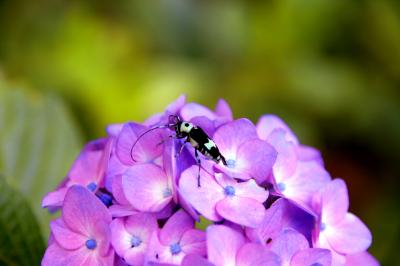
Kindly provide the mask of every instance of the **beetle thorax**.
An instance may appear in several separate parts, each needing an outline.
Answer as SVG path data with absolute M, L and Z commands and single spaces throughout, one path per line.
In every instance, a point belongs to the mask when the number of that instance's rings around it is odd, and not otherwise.
M 189 133 L 192 129 L 195 126 L 192 123 L 183 121 L 180 126 L 180 131 L 185 133 Z

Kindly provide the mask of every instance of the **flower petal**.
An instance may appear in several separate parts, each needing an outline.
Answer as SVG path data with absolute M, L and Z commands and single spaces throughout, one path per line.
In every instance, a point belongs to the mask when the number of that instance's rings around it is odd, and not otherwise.
M 52 234 L 55 239 L 60 246 L 65 249 L 72 250 L 82 247 L 87 239 L 88 238 L 83 235 L 72 231 L 67 227 L 66 226 L 61 218 L 55 220 L 50 222 L 50 226 Z
M 144 242 L 148 242 L 153 232 L 157 230 L 158 229 L 158 225 L 157 220 L 155 214 L 147 213 L 139 213 L 132 215 L 126 219 L 125 226 L 126 230 L 132 235 L 134 235 L 140 237 L 141 241 Z
M 296 169 L 297 161 L 297 157 L 294 143 L 286 140 L 286 132 L 283 128 L 279 128 L 272 131 L 268 137 L 267 140 L 275 149 L 277 152 L 277 158 L 275 163 L 273 166 L 273 172 L 276 183 L 283 182 L 288 178 L 293 175 Z
M 207 252 L 209 261 L 213 263 L 217 266 L 230 265 L 236 265 L 236 255 L 241 246 L 245 243 L 245 237 L 241 234 L 234 230 L 229 227 L 222 225 L 211 225 L 206 229 L 207 239 Z
M 289 265 L 292 258 L 295 253 L 303 249 L 309 248 L 308 242 L 304 236 L 296 231 L 288 228 L 282 231 L 280 235 L 272 241 L 268 248 L 275 253 L 280 256 L 282 265 Z
M 265 213 L 265 208 L 262 203 L 250 198 L 243 198 L 236 196 L 228 196 L 218 202 L 216 206 L 216 209 L 219 215 L 220 215 L 226 219 L 242 225 L 254 228 L 260 225 L 264 217 Z
M 274 115 L 265 115 L 261 116 L 256 126 L 258 135 L 261 139 L 266 140 L 272 131 L 278 128 L 283 128 L 286 132 L 286 138 L 287 140 L 292 142 L 297 145 L 299 142 L 297 138 L 293 132 L 291 130 L 283 121 L 283 120 L 278 117 Z
M 103 221 L 107 223 L 111 223 L 111 216 L 106 207 L 95 195 L 85 188 L 81 186 L 75 185 L 68 190 L 64 201 L 63 208 L 62 217 L 66 225 L 71 229 L 75 231 L 86 235 L 90 230 L 93 226 L 93 223 L 97 221 Z
M 229 120 L 233 120 L 233 116 L 232 111 L 228 103 L 223 99 L 219 99 L 216 105 L 215 110 L 216 115 L 227 118 Z
M 256 265 L 261 266 L 280 266 L 281 264 L 279 256 L 274 253 L 270 251 L 264 246 L 258 244 L 252 243 L 247 243 L 241 247 L 237 255 L 237 259 L 236 266 L 252 266 Z
M 136 162 L 151 162 L 161 155 L 162 151 L 162 145 L 159 144 L 163 142 L 163 135 L 165 135 L 165 129 L 157 129 L 144 133 L 151 128 L 149 128 L 133 122 L 125 124 L 118 137 L 116 143 L 116 153 L 121 162 L 127 165 L 132 165 Z M 137 140 L 141 135 L 141 137 L 137 142 Z M 133 150 L 132 148 L 135 143 Z
M 239 197 L 244 197 L 253 199 L 261 203 L 265 202 L 267 199 L 269 194 L 268 190 L 267 190 L 260 186 L 258 186 L 254 179 L 250 179 L 250 180 L 243 182 L 238 183 L 234 185 L 235 191 L 235 195 Z
M 218 201 L 224 197 L 223 190 L 211 175 L 206 172 L 202 170 L 200 171 L 201 185 L 202 186 L 198 187 L 198 166 L 192 166 L 183 172 L 180 179 L 179 184 L 179 190 L 182 197 L 189 203 L 199 212 L 208 219 L 214 221 L 218 221 L 222 219 L 217 213 L 215 209 L 215 206 Z
M 168 185 L 168 181 L 167 177 L 161 168 L 153 164 L 148 163 L 146 164 L 138 164 L 131 167 L 126 171 L 122 178 L 122 183 L 124 194 L 132 206 L 138 210 L 148 212 L 157 212 L 163 209 L 172 199 L 172 190 Z
M 381 265 L 379 263 L 372 255 L 365 251 L 366 252 L 362 252 L 349 255 L 346 256 L 346 262 L 345 266 L 363 265 L 364 266 L 377 266 Z
M 365 225 L 358 217 L 351 213 L 347 213 L 344 219 L 339 223 L 333 226 L 327 226 L 327 228 L 321 233 L 325 234 L 328 241 L 332 248 L 338 252 L 344 254 L 349 254 L 361 252 L 366 250 L 370 245 L 372 241 L 372 236 L 370 231 Z
M 61 188 L 60 188 L 55 191 L 49 193 L 43 198 L 42 202 L 42 206 L 43 208 L 50 207 L 60 207 L 64 204 L 63 203 L 68 187 L 63 187 Z
M 183 260 L 181 265 L 184 266 L 214 266 L 214 264 L 213 264 L 203 257 L 199 255 L 195 254 L 188 254 L 190 255 L 186 255 Z
M 170 245 L 179 242 L 185 232 L 186 231 L 192 229 L 194 226 L 194 221 L 185 211 L 181 209 L 171 216 L 166 223 L 160 232 L 159 236 L 160 242 L 164 245 Z
M 314 161 L 304 162 L 298 161 L 296 171 L 293 176 L 281 183 L 285 186 L 277 185 L 276 190 L 280 191 L 285 197 L 292 200 L 300 205 L 304 205 L 306 208 L 311 206 L 312 197 L 330 181 L 330 176 L 328 173 L 321 165 Z
M 69 265 L 82 265 L 86 260 L 89 255 L 90 257 L 90 252 L 88 252 L 86 246 L 76 250 L 67 250 L 60 247 L 57 243 L 58 242 L 54 242 L 47 248 L 41 263 L 42 266 L 49 266 L 60 265 L 64 266 Z
M 126 230 L 124 223 L 124 219 L 122 218 L 117 218 L 112 221 L 110 225 L 111 235 L 112 235 L 111 240 L 112 245 L 119 256 L 123 257 L 124 253 L 129 249 L 131 248 L 131 237 L 130 233 Z
M 206 241 L 206 233 L 203 231 L 195 229 L 190 229 L 185 232 L 182 237 L 180 241 L 180 244 L 182 248 L 182 251 L 186 253 L 187 254 L 197 254 L 203 256 L 205 256 L 207 252 Z
M 291 262 L 291 266 L 307 266 L 314 265 L 327 266 L 331 266 L 332 260 L 332 256 L 331 251 L 327 249 L 313 248 L 307 248 L 302 250 L 301 250 L 295 254 L 292 258 Z
M 181 116 L 184 121 L 190 121 L 192 118 L 200 116 L 204 116 L 212 120 L 216 120 L 216 116 L 211 110 L 204 106 L 196 103 L 188 103 L 184 105 L 180 111 Z
M 327 185 L 325 187 L 321 192 L 322 206 L 322 222 L 332 225 L 337 223 L 344 219 L 349 207 L 348 191 L 345 182 L 341 179 L 334 179 Z
M 213 137 L 214 142 L 216 143 L 219 149 L 226 159 L 236 159 L 238 149 L 240 145 L 246 141 L 257 138 L 257 133 L 255 127 L 251 121 L 247 119 L 243 118 L 226 124 L 217 129 Z

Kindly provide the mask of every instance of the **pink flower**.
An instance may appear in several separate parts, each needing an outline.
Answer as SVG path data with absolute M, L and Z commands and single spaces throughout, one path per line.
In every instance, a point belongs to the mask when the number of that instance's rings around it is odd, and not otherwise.
M 110 232 L 109 225 L 111 221 L 111 216 L 103 203 L 88 190 L 81 186 L 74 185 L 67 191 L 63 205 L 61 218 L 51 222 L 50 227 L 54 239 L 47 249 L 42 262 L 42 266 L 65 265 L 86 265 L 90 266 L 105 265 L 112 265 L 114 258 L 114 251 L 110 244 Z
M 128 264 L 135 265 L 143 265 L 145 261 L 148 247 L 151 235 L 158 230 L 157 218 L 153 214 L 138 213 L 125 218 L 118 218 L 113 220 L 110 226 L 112 238 L 111 241 L 116 253 L 124 259 Z
M 201 187 L 197 187 L 197 180 L 198 168 L 193 166 L 182 173 L 179 184 L 179 188 L 182 195 L 194 208 L 208 219 L 218 221 L 224 218 L 228 220 L 245 226 L 256 227 L 261 223 L 265 213 L 265 208 L 262 203 L 266 201 L 268 195 L 268 191 L 261 187 L 252 179 L 240 183 L 224 174 L 220 173 L 215 174 L 215 177 L 204 171 L 201 171 Z
M 315 209 L 319 210 L 320 217 L 314 230 L 314 242 L 317 247 L 327 248 L 333 251 L 336 260 L 344 261 L 344 258 L 340 258 L 340 256 L 358 253 L 364 251 L 370 246 L 372 239 L 371 233 L 361 220 L 353 214 L 348 212 L 349 203 L 348 200 L 348 194 L 345 182 L 340 179 L 335 179 L 328 184 L 315 198 L 314 201 Z
M 194 229 L 194 221 L 185 211 L 181 209 L 171 216 L 159 233 L 153 233 L 149 246 L 148 259 L 150 262 L 165 263 L 177 265 L 180 265 L 184 257 L 189 254 L 196 254 L 202 256 L 206 256 L 206 237 L 204 232 L 196 229 Z

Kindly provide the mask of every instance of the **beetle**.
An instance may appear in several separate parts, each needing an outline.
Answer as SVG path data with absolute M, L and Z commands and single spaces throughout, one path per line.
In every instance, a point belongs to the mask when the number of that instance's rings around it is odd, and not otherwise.
M 214 141 L 207 135 L 201 127 L 197 126 L 190 122 L 181 120 L 179 116 L 175 115 L 169 115 L 169 124 L 153 127 L 139 135 L 134 143 L 131 148 L 131 158 L 135 161 L 133 158 L 133 150 L 139 139 L 149 132 L 156 129 L 164 128 L 168 128 L 175 132 L 176 136 L 170 136 L 179 139 L 185 139 L 185 141 L 181 147 L 179 151 L 175 156 L 179 157 L 186 143 L 190 143 L 190 145 L 194 148 L 196 161 L 199 167 L 198 176 L 198 187 L 200 187 L 200 175 L 201 161 L 198 152 L 202 154 L 207 158 L 212 160 L 217 163 L 221 162 L 225 165 L 227 165 L 225 158 L 221 153 L 218 148 Z

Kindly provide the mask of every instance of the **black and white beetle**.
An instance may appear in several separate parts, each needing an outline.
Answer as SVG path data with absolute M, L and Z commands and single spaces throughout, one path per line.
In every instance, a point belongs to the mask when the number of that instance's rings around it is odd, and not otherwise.
M 201 162 L 198 153 L 198 151 L 203 154 L 207 158 L 212 160 L 217 163 L 221 162 L 225 165 L 227 165 L 226 161 L 224 157 L 220 152 L 217 146 L 211 138 L 205 133 L 203 129 L 191 123 L 186 121 L 182 121 L 177 115 L 170 115 L 169 120 L 169 125 L 164 125 L 158 126 L 151 128 L 140 135 L 138 137 L 132 146 L 131 151 L 131 157 L 134 162 L 132 152 L 139 139 L 149 132 L 156 129 L 164 128 L 168 128 L 176 132 L 176 136 L 170 136 L 179 139 L 187 138 L 181 147 L 179 153 L 175 155 L 178 157 L 182 151 L 186 143 L 190 143 L 195 150 L 195 156 L 197 163 L 199 167 L 198 176 L 198 187 L 200 187 L 200 174 Z

